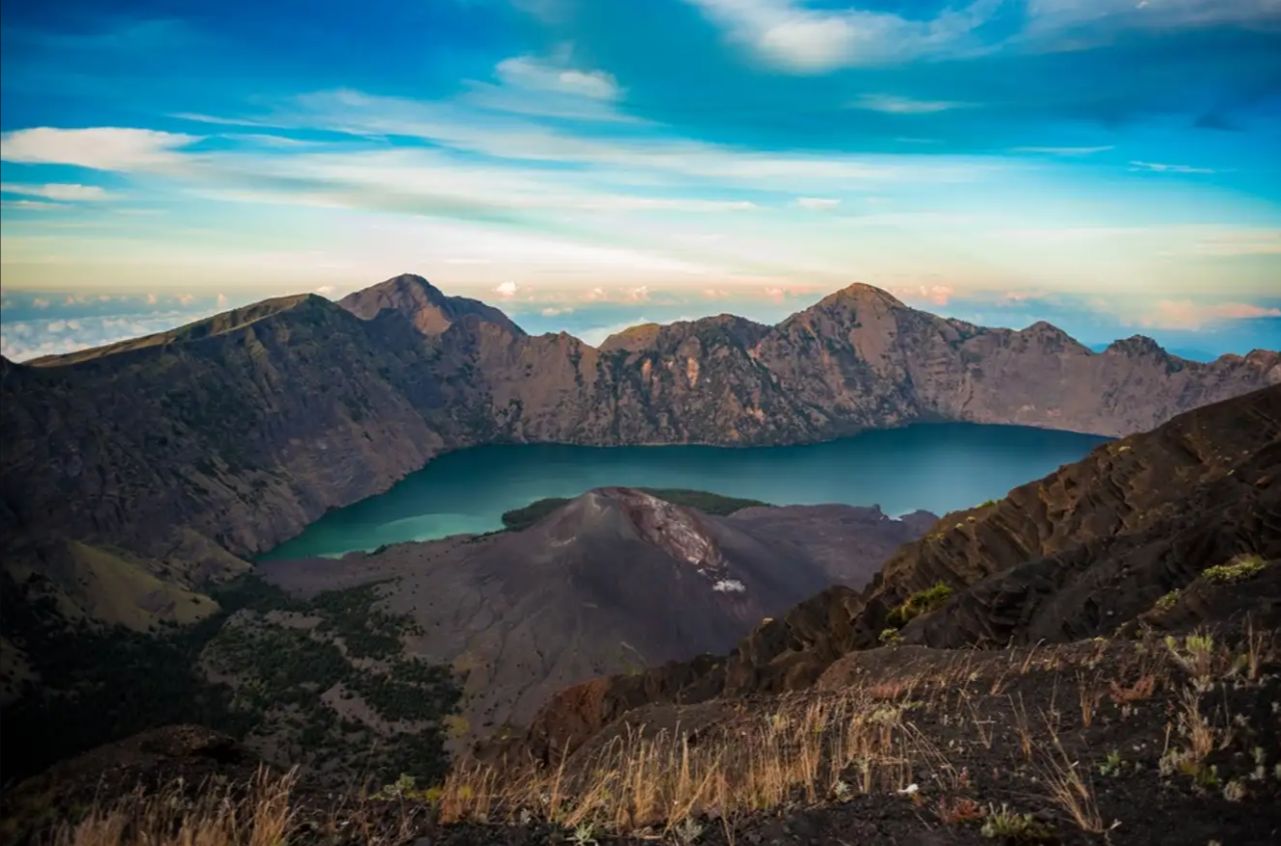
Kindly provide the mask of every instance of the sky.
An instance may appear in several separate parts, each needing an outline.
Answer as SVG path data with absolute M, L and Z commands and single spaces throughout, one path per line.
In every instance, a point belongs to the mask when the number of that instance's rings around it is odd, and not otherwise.
M 532 332 L 568 330 L 594 343 L 628 324 L 732 312 L 771 323 L 856 280 L 884 287 L 911 305 L 981 323 L 1019 328 L 1045 318 L 1093 346 L 1141 332 L 1193 358 L 1281 345 L 1281 0 L 367 0 L 363 3 L 172 0 L 136 2 L 5 0 L 0 38 L 0 353 L 16 361 L 166 329 L 235 305 L 302 290 L 335 297 L 403 272 L 421 273 L 444 290 L 496 303 Z

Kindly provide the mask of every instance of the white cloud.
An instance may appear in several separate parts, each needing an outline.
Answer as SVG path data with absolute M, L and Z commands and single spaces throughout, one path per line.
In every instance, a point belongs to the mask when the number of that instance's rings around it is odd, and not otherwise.
M 44 184 L 0 183 L 0 192 L 38 197 L 50 200 L 71 202 L 80 201 L 97 201 L 106 199 L 110 196 L 102 187 L 75 183 L 48 183 Z
M 918 57 L 950 54 L 976 48 L 972 34 L 1000 5 L 1001 0 L 978 0 L 960 9 L 947 9 L 930 19 L 908 19 L 892 13 L 854 9 L 812 9 L 795 0 L 689 0 L 726 31 L 729 40 L 746 46 L 770 65 L 794 73 L 822 73 L 845 67 L 910 61 Z
M 1105 22 L 1112 33 L 1121 28 L 1148 29 L 1169 29 L 1226 24 L 1258 24 L 1281 19 L 1281 6 L 1270 0 L 1029 0 L 1027 7 L 1027 36 L 1033 38 L 1065 31 L 1073 32 L 1076 46 L 1082 45 L 1080 34 L 1082 25 Z
M 225 294 L 221 292 L 217 294 L 216 301 L 216 305 L 219 309 L 224 308 L 228 305 L 228 299 Z
M 48 299 L 38 297 L 32 300 L 33 307 L 40 309 L 47 309 L 51 304 Z
M 927 286 L 921 285 L 918 290 L 920 296 L 935 305 L 944 306 L 948 304 L 954 292 L 954 287 L 947 285 L 935 285 Z
M 93 169 L 126 171 L 143 170 L 177 164 L 183 159 L 178 150 L 200 140 L 197 136 L 143 129 L 104 127 L 73 129 L 40 127 L 12 131 L 0 134 L 0 158 L 12 162 L 74 165 Z
M 601 70 L 582 70 L 530 56 L 519 56 L 503 60 L 495 68 L 496 75 L 505 83 L 516 87 L 540 91 L 548 91 L 584 97 L 597 100 L 614 100 L 619 98 L 621 91 L 614 76 Z
M 1161 163 L 1135 160 L 1130 162 L 1130 169 L 1134 171 L 1161 173 L 1188 174 L 1215 174 L 1216 170 L 1209 168 L 1180 164 Z
M 1081 49 L 1112 39 L 1122 29 L 1165 29 L 1222 25 L 1267 25 L 1281 21 L 1281 4 L 1266 0 L 1028 0 L 1021 30 L 1003 37 L 981 38 L 976 32 L 999 12 L 1006 0 L 971 0 L 967 4 L 945 8 L 932 17 L 905 17 L 891 12 L 856 8 L 817 8 L 805 0 L 687 0 L 723 29 L 728 40 L 746 48 L 770 66 L 792 73 L 826 73 L 840 68 L 904 63 L 924 58 L 963 58 L 1008 48 Z
M 43 356 L 63 354 L 168 330 L 204 316 L 204 312 L 168 310 L 160 312 L 129 313 L 106 316 L 85 316 L 72 319 L 65 318 L 12 321 L 0 321 L 0 354 L 14 361 L 25 361 Z
M 545 317 L 553 317 L 571 314 L 575 311 L 572 307 L 559 307 L 549 306 L 540 310 L 540 314 Z
M 504 299 L 509 299 L 517 293 L 519 286 L 515 281 L 505 281 L 494 288 L 494 292 Z
M 876 94 L 864 94 L 849 103 L 849 107 L 859 109 L 894 114 L 929 114 L 953 109 L 969 107 L 971 104 L 956 101 L 934 100 L 924 100 L 892 95 Z
M 322 296 L 328 297 L 336 291 L 335 286 L 331 285 L 323 285 L 315 288 L 313 292 Z
M 793 202 L 796 206 L 806 209 L 823 211 L 835 209 L 841 203 L 840 199 L 835 198 L 813 197 L 799 197 Z
M 1156 303 L 1153 311 L 1139 320 L 1140 325 L 1155 328 L 1197 330 L 1209 325 L 1237 320 L 1281 317 L 1281 308 L 1265 307 L 1247 303 L 1222 303 L 1211 305 L 1184 300 L 1161 300 Z

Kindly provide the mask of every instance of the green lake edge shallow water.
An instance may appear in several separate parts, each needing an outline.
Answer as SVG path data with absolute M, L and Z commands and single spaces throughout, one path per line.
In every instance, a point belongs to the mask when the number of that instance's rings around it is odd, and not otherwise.
M 879 507 L 892 516 L 922 509 L 940 514 L 1002 496 L 1012 488 L 1040 478 L 1062 465 L 1076 461 L 1109 437 L 1030 427 L 958 423 L 921 423 L 895 429 L 873 430 L 837 440 L 801 445 L 732 447 L 695 445 L 594 447 L 557 444 L 497 444 L 473 447 L 442 454 L 383 493 L 328 512 L 293 538 L 260 556 L 258 560 L 332 556 L 402 542 L 503 529 L 502 514 L 547 497 L 573 497 L 593 488 L 611 486 L 691 489 L 759 500 L 777 505 L 837 503 Z

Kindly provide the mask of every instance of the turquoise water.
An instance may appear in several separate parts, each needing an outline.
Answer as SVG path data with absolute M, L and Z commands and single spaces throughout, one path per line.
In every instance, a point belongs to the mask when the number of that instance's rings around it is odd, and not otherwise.
M 923 508 L 940 514 L 1002 496 L 1010 489 L 1080 458 L 1106 438 L 1065 432 L 1018 427 L 963 424 L 921 424 L 900 429 L 875 431 L 827 443 L 796 446 L 737 448 L 682 446 L 597 448 L 561 445 L 500 445 L 471 448 L 441 456 L 384 493 L 327 514 L 298 535 L 265 555 L 264 559 L 338 555 L 391 543 L 500 529 L 502 513 L 548 496 L 573 497 L 595 487 L 617 485 L 699 489 L 778 504 L 838 503 L 879 506 L 892 515 Z

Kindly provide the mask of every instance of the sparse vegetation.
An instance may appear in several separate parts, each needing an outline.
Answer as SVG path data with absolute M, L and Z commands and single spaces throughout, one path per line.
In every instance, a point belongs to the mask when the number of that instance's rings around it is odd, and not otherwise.
M 295 782 L 294 773 L 278 776 L 261 770 L 243 792 L 235 785 L 207 785 L 193 792 L 181 783 L 169 785 L 154 793 L 134 792 L 104 803 L 94 803 L 78 820 L 60 825 L 53 834 L 52 846 L 155 846 L 159 844 L 182 844 L 186 846 L 281 846 L 292 829 L 294 816 L 290 801 Z
M 1232 584 L 1249 580 L 1262 572 L 1265 566 L 1264 560 L 1261 556 L 1252 554 L 1242 554 L 1236 556 L 1226 563 L 1209 567 L 1202 572 L 1202 577 L 1211 583 L 1220 584 Z
M 985 821 L 980 831 L 984 838 L 1017 844 L 1030 844 L 1051 842 L 1055 839 L 1053 832 L 1049 827 L 1035 819 L 1031 813 L 1020 813 L 1010 810 L 1006 804 L 999 808 L 991 807 L 985 816 Z
M 377 610 L 376 586 L 321 594 L 309 602 L 295 601 L 261 579 L 245 577 L 215 592 L 223 612 L 197 624 L 152 636 L 121 628 L 99 629 L 54 626 L 38 602 L 21 601 L 11 583 L 0 590 L 5 632 L 38 659 L 36 671 L 75 683 L 62 695 L 31 696 L 5 710 L 3 751 L 6 775 L 21 775 L 61 757 L 159 725 L 196 722 L 239 738 L 274 731 L 289 741 L 300 760 L 334 759 L 373 775 L 390 778 L 403 771 L 427 780 L 439 778 L 446 768 L 441 721 L 456 708 L 460 692 L 449 670 L 401 656 L 400 635 L 414 630 L 412 620 Z M 320 695 L 334 688 L 359 697 L 380 719 L 413 723 L 413 732 L 383 738 L 367 726 L 342 720 Z M 314 628 L 292 628 L 263 622 L 270 611 L 316 617 Z M 202 669 L 202 660 L 234 684 L 210 682 Z M 238 610 L 255 612 L 250 618 L 229 620 Z
M 937 608 L 946 602 L 952 596 L 953 590 L 946 582 L 939 581 L 930 587 L 912 594 L 902 603 L 891 611 L 887 617 L 887 623 L 895 628 L 900 628 L 914 618 Z
M 688 732 L 630 728 L 585 758 L 577 758 L 571 772 L 563 760 L 558 767 L 528 768 L 522 774 L 473 761 L 456 767 L 442 789 L 440 809 L 446 820 L 515 818 L 521 809 L 571 829 L 585 821 L 597 821 L 616 831 L 631 831 L 640 826 L 662 824 L 673 830 L 689 819 L 713 811 L 722 815 L 777 807 L 797 796 L 813 804 L 845 784 L 845 793 L 901 790 L 913 781 L 910 760 L 903 754 L 921 744 L 920 735 L 904 725 L 904 708 L 880 704 L 863 694 L 833 695 L 807 702 L 782 702 L 778 710 L 754 717 L 726 732 L 691 743 Z

